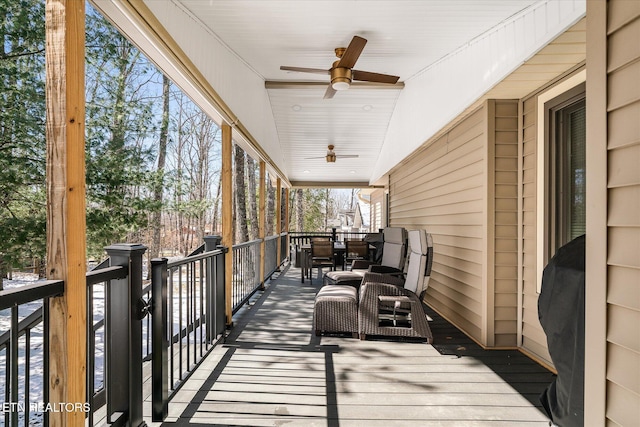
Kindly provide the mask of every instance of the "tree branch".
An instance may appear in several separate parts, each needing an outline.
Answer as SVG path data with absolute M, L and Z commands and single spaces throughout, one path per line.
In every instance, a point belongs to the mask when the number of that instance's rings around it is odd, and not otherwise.
M 12 54 L 5 54 L 7 53 L 0 54 L 0 60 L 10 59 L 14 59 L 26 56 L 37 55 L 45 52 L 45 48 L 43 48 L 36 51 L 30 51 Z

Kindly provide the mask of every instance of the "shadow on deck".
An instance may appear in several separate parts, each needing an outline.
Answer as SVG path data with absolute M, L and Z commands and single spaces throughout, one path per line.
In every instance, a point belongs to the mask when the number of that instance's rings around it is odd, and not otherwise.
M 300 284 L 299 269 L 287 268 L 234 317 L 235 324 L 224 344 L 216 347 L 170 404 L 169 417 L 162 425 L 216 426 L 242 425 L 257 426 L 367 426 L 410 425 L 431 426 L 549 426 L 537 397 L 552 379 L 551 373 L 519 352 L 502 350 L 485 351 L 447 322 L 429 310 L 434 345 L 385 339 L 360 341 L 346 336 L 315 336 L 312 331 L 313 301 L 320 282 Z

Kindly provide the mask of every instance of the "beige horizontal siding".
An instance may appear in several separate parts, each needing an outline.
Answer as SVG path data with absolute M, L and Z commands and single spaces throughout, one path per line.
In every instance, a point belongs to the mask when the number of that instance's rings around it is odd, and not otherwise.
M 536 163 L 537 151 L 537 97 L 533 96 L 523 101 L 523 125 L 522 134 L 523 154 L 522 187 L 522 245 L 523 249 L 522 258 L 522 330 L 521 345 L 526 351 L 551 364 L 551 359 L 547 347 L 546 338 L 538 319 L 537 302 L 538 298 L 537 285 L 537 235 L 536 231 L 538 226 L 536 217 L 537 201 Z
M 433 235 L 435 251 L 433 270 L 427 297 L 428 303 L 478 341 L 489 346 L 512 347 L 517 345 L 518 317 L 518 119 L 518 100 L 490 100 L 461 120 L 447 132 L 429 144 L 390 175 L 390 224 L 410 228 L 425 228 Z
M 607 361 L 606 366 L 607 388 L 606 414 L 609 423 L 626 426 L 637 425 L 640 417 L 640 334 L 637 327 L 640 323 L 640 170 L 640 77 L 640 2 L 620 1 L 609 1 L 607 35 L 607 93 L 608 165 L 607 184 L 608 188 L 607 277 Z
M 518 291 L 518 202 L 518 100 L 497 100 L 489 103 L 489 108 L 494 107 L 494 127 L 488 126 L 493 132 L 492 142 L 494 146 L 493 154 L 495 159 L 494 168 L 488 172 L 493 175 L 494 195 L 488 210 L 493 210 L 494 244 L 493 269 L 493 320 L 494 324 L 493 345 L 499 347 L 517 347 L 518 317 L 517 313 L 518 301 L 517 295 Z
M 484 108 L 478 108 L 447 133 L 433 141 L 390 175 L 390 225 L 402 226 L 408 229 L 424 228 L 433 235 L 435 255 L 430 283 L 426 298 L 429 304 L 477 340 L 481 340 L 483 328 L 483 264 L 486 258 L 484 225 L 487 187 L 485 175 L 486 129 Z

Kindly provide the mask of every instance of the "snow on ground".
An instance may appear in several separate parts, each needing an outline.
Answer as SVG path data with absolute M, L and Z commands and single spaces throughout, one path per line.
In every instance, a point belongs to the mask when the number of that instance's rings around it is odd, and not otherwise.
M 29 369 L 28 400 L 30 404 L 41 404 L 43 400 L 43 326 L 41 322 L 31 333 L 29 345 L 30 350 Z M 189 317 L 193 318 L 201 315 L 198 301 L 193 307 L 195 312 L 188 316 L 186 307 L 188 303 L 186 289 L 188 281 L 188 274 L 182 273 L 182 281 L 178 279 L 181 274 L 174 274 L 172 309 L 173 313 L 172 330 L 174 334 L 189 323 Z M 95 369 L 94 390 L 98 390 L 103 386 L 104 372 L 104 325 L 95 331 Z M 19 341 L 19 402 L 24 403 L 27 397 L 25 392 L 26 340 L 24 334 Z M 94 325 L 104 318 L 105 296 L 104 285 L 99 284 L 94 286 L 93 293 L 93 321 Z M 13 273 L 13 280 L 3 279 L 3 289 L 10 289 L 34 283 L 39 280 L 36 274 L 22 273 Z M 42 299 L 19 307 L 19 321 L 42 307 Z M 11 329 L 11 309 L 0 310 L 0 336 Z M 6 384 L 7 376 L 6 368 L 7 348 L 0 348 L 0 384 Z M 42 425 L 42 413 L 30 411 L 28 426 Z M 147 318 L 143 323 L 143 354 L 146 355 L 151 348 L 147 348 L 147 335 L 148 327 Z M 199 286 L 190 289 L 191 297 L 197 301 L 201 298 Z M 196 336 L 196 331 L 192 331 L 182 342 L 190 341 L 194 343 Z M 5 387 L 0 385 L 0 403 L 5 402 Z M 19 410 L 19 424 L 24 425 L 24 413 Z M 0 412 L 0 427 L 4 421 L 4 413 Z
M 19 363 L 18 371 L 19 385 L 18 400 L 21 404 L 18 408 L 20 425 L 24 424 L 24 407 L 43 403 L 44 398 L 43 391 L 44 378 L 43 363 L 43 324 L 41 323 L 32 330 L 29 340 L 29 381 L 25 388 L 25 376 L 27 339 L 24 335 L 19 339 L 18 351 Z M 95 371 L 94 388 L 98 389 L 102 387 L 104 375 L 104 326 L 95 331 Z M 13 273 L 13 280 L 3 279 L 4 290 L 16 288 L 39 281 L 37 275 L 26 273 Z M 104 285 L 95 285 L 93 290 L 94 324 L 104 317 Z M 42 307 L 42 299 L 19 306 L 18 322 Z M 0 336 L 11 329 L 11 309 L 0 310 Z M 7 350 L 4 346 L 0 351 L 0 383 L 7 384 L 6 360 L 7 356 Z M 28 425 L 42 425 L 42 413 L 31 410 Z M 0 387 L 0 402 L 5 402 L 5 387 Z M 4 413 L 0 413 L 0 425 L 4 422 Z
M 29 403 L 43 402 L 43 343 L 42 324 L 40 324 L 32 331 L 29 342 L 30 354 L 29 384 L 27 388 Z M 19 386 L 19 400 L 25 403 L 25 359 L 26 339 L 24 335 L 19 339 L 19 366 L 18 370 Z M 5 290 L 15 288 L 36 282 L 38 279 L 37 275 L 25 273 L 13 273 L 13 280 L 3 279 L 3 286 Z M 18 315 L 19 321 L 38 309 L 42 306 L 42 299 L 19 307 Z M 0 310 L 0 336 L 11 329 L 11 309 Z M 7 348 L 3 346 L 0 350 L 0 381 L 6 385 L 7 374 L 6 370 Z M 42 413 L 31 413 L 28 425 L 41 425 Z M 0 402 L 6 402 L 5 387 L 0 387 Z M 24 424 L 24 411 L 19 411 L 19 423 Z M 4 422 L 4 412 L 0 421 Z

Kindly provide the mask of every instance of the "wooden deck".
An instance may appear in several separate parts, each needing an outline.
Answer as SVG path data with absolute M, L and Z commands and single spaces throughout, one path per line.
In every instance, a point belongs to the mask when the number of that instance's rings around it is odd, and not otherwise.
M 313 301 L 321 280 L 300 284 L 300 271 L 292 267 L 270 282 L 266 290 L 255 298 L 252 305 L 234 318 L 235 325 L 225 343 L 216 348 L 170 404 L 170 414 L 164 425 L 217 426 L 237 425 L 260 426 L 383 426 L 395 425 L 444 426 L 548 426 L 548 420 L 540 408 L 538 396 L 552 379 L 552 374 L 517 351 L 484 351 L 445 321 L 430 312 L 434 344 L 385 340 L 359 340 L 342 336 L 316 337 L 312 332 Z

